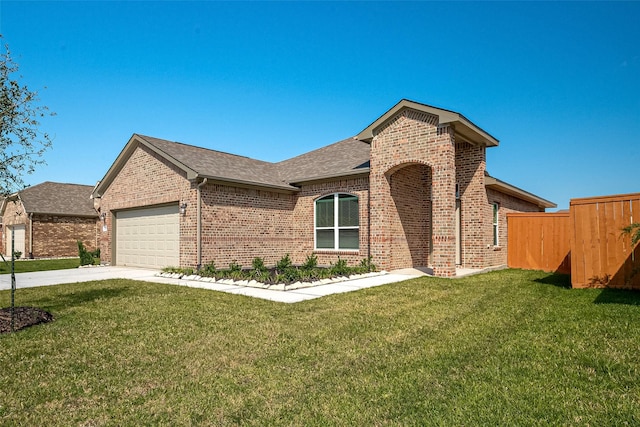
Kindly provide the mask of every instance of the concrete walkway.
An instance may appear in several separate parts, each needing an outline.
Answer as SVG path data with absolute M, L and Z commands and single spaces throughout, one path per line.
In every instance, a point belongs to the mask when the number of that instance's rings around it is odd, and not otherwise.
M 113 279 L 127 279 L 200 288 L 258 298 L 285 303 L 293 303 L 318 298 L 332 294 L 349 292 L 371 287 L 402 281 L 417 277 L 417 274 L 402 274 L 390 273 L 369 277 L 289 291 L 280 291 L 191 280 L 165 278 L 156 276 L 159 271 L 146 269 L 107 266 L 24 273 L 16 274 L 16 289 L 32 287 Z M 0 290 L 7 290 L 11 288 L 11 279 L 9 274 L 2 274 L 0 278 Z
M 285 303 L 293 303 L 322 297 L 333 294 L 349 292 L 367 288 L 403 281 L 430 274 L 424 269 L 403 269 L 380 275 L 294 290 L 281 291 L 191 280 L 166 278 L 156 276 L 158 270 L 109 266 L 94 267 L 24 273 L 16 273 L 16 285 L 18 289 L 32 287 L 113 279 L 128 279 L 159 283 L 185 286 L 242 295 Z M 0 278 L 0 290 L 7 290 L 11 288 L 10 274 L 2 274 Z M 466 270 L 457 270 L 457 277 L 461 277 L 491 270 Z

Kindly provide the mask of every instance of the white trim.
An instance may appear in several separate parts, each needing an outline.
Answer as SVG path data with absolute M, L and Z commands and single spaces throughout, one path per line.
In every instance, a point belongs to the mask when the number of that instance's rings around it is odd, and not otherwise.
M 500 203 L 496 202 L 491 202 L 492 212 L 492 242 L 494 247 L 498 247 L 500 243 L 499 228 L 499 219 Z

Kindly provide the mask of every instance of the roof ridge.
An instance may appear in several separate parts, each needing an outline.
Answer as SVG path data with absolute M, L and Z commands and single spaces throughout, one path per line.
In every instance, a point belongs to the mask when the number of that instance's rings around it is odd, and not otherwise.
M 311 153 L 315 153 L 322 150 L 327 149 L 341 143 L 352 141 L 359 141 L 354 137 L 352 136 L 330 144 L 305 152 L 293 157 L 286 159 L 280 161 L 273 164 L 279 165 L 285 162 L 301 158 L 302 157 L 310 155 Z
M 161 138 L 146 135 L 138 134 L 134 134 L 142 138 L 149 143 L 153 144 L 153 142 L 148 139 L 152 139 L 174 144 L 181 145 L 187 147 L 203 150 L 226 155 L 231 156 L 252 160 L 259 161 L 265 163 L 275 164 L 274 163 L 258 159 L 251 157 L 214 149 L 185 143 L 178 141 L 173 141 Z M 156 147 L 160 149 L 157 145 Z

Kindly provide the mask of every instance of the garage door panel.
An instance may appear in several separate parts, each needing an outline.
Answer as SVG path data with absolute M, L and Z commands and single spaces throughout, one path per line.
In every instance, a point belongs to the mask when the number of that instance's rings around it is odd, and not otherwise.
M 179 218 L 178 205 L 139 209 L 119 212 L 116 215 L 116 265 L 122 265 L 155 268 L 160 268 L 179 265 Z
M 10 258 L 11 254 L 12 236 L 13 233 L 13 239 L 14 251 L 18 251 L 22 253 L 22 256 L 26 256 L 25 253 L 25 240 L 26 234 L 24 225 L 15 225 L 13 226 L 7 226 L 7 232 L 5 235 L 5 255 Z

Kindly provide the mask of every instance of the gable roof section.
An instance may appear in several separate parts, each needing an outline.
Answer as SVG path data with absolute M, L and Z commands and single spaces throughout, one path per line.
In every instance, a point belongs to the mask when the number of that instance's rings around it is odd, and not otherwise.
M 86 217 L 97 217 L 98 215 L 93 206 L 93 202 L 90 197 L 92 193 L 93 187 L 87 185 L 60 183 L 46 181 L 13 194 L 7 197 L 5 201 L 17 200 L 18 198 L 23 204 L 26 213 Z M 3 202 L 3 211 L 6 206 Z
M 480 144 L 489 147 L 494 146 L 498 146 L 499 141 L 488 133 L 473 123 L 460 113 L 435 107 L 405 99 L 402 100 L 372 123 L 357 135 L 357 139 L 370 142 L 373 138 L 375 130 L 383 126 L 401 112 L 406 109 L 411 109 L 433 115 L 438 116 L 439 124 L 449 124 L 454 128 L 456 137 L 461 140 L 474 144 Z
M 220 181 L 261 186 L 269 188 L 288 190 L 298 190 L 289 185 L 280 178 L 277 169 L 273 163 L 258 160 L 247 157 L 180 143 L 163 140 L 146 136 L 138 135 L 142 139 L 156 148 L 156 152 L 169 160 L 174 159 L 176 165 L 185 165 L 191 171 L 187 173 L 187 179 L 206 178 L 215 181 Z
M 130 139 L 116 160 L 96 187 L 94 191 L 94 195 L 101 196 L 112 182 L 138 146 L 143 145 L 170 163 L 185 172 L 188 180 L 206 178 L 214 182 L 224 182 L 290 192 L 299 190 L 281 179 L 277 167 L 271 163 L 209 149 L 137 134 L 134 134 Z

